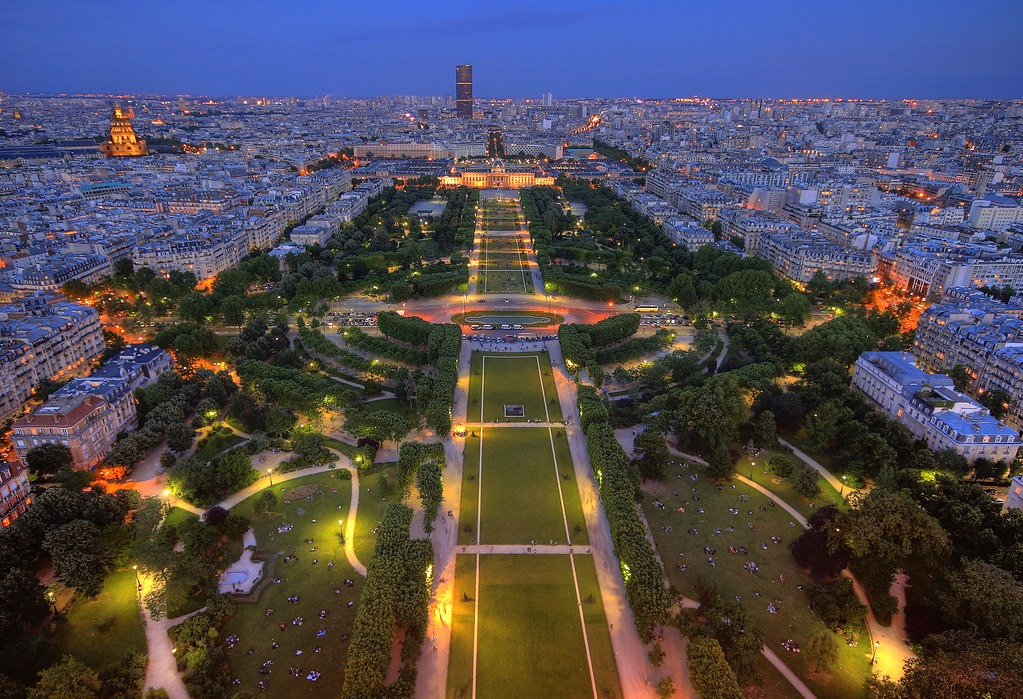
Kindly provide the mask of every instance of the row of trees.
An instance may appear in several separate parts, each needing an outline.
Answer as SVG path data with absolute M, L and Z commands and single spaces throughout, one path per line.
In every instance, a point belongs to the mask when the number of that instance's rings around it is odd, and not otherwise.
M 413 366 L 417 366 L 427 363 L 428 357 L 426 352 L 397 344 L 385 338 L 371 336 L 360 329 L 355 327 L 345 329 L 342 335 L 347 344 L 365 351 Z
M 428 343 L 428 351 L 430 358 L 436 369 L 430 391 L 430 399 L 425 410 L 426 423 L 439 435 L 449 433 L 452 425 L 452 410 L 458 379 L 458 365 L 461 346 L 461 330 L 457 324 L 441 324 L 435 326 Z
M 393 364 L 376 360 L 371 360 L 339 347 L 324 336 L 320 331 L 311 329 L 300 329 L 299 338 L 307 350 L 316 354 L 336 361 L 339 365 L 352 370 L 391 381 L 402 381 L 406 378 L 408 370 Z
M 626 339 L 635 334 L 639 328 L 641 316 L 635 313 L 623 313 L 600 321 L 594 324 L 563 324 L 559 327 L 558 334 L 564 357 L 570 362 L 569 369 L 584 367 L 590 372 L 591 376 L 602 375 L 596 360 L 597 349 L 608 346 Z
M 384 511 L 378 530 L 374 555 L 369 564 L 350 643 L 344 675 L 343 696 L 352 699 L 385 696 L 414 697 L 418 657 L 427 626 L 430 595 L 428 571 L 432 569 L 433 549 L 427 539 L 411 539 L 409 533 L 413 511 L 405 505 L 391 503 Z M 398 625 L 406 630 L 399 678 L 385 689 L 385 682 L 390 664 L 393 633 Z
M 654 335 L 643 338 L 634 338 L 622 344 L 612 348 L 596 351 L 595 361 L 599 364 L 609 364 L 620 363 L 646 356 L 671 345 L 674 338 L 674 333 L 666 328 L 660 328 Z
M 627 595 L 640 636 L 647 642 L 651 640 L 655 627 L 667 620 L 670 598 L 665 583 L 664 572 L 646 535 L 646 528 L 637 511 L 636 500 L 638 493 L 639 474 L 631 465 L 619 443 L 609 422 L 607 409 L 594 390 L 584 389 L 579 392 L 580 425 L 587 435 L 587 446 L 591 467 L 596 477 L 610 528 L 612 539 L 625 581 Z
M 442 444 L 428 444 L 417 442 L 406 442 L 401 445 L 397 469 L 399 484 L 406 498 L 412 485 L 415 481 L 424 511 L 424 528 L 428 533 L 433 531 L 433 525 L 443 498 L 443 486 L 442 473 L 445 463 L 444 449 Z

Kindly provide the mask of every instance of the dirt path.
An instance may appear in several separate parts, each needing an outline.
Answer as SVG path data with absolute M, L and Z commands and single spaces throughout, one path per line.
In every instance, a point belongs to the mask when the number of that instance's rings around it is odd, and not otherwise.
M 794 454 L 819 472 L 835 490 L 845 490 L 844 484 L 822 465 L 814 459 L 797 447 L 778 435 L 778 441 L 782 444 L 792 449 Z

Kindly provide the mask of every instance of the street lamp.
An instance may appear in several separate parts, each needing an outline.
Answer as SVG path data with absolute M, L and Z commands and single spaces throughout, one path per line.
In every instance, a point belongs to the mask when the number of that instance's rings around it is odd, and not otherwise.
M 272 476 L 272 468 L 267 468 L 267 473 L 270 483 L 270 487 L 274 486 L 273 485 Z
M 842 497 L 844 493 L 844 487 L 847 477 L 848 476 L 844 475 L 842 477 L 842 482 L 840 485 L 840 497 Z
M 338 522 L 340 530 L 340 535 L 341 543 L 344 544 L 345 542 L 345 537 L 344 530 L 343 519 L 339 519 Z
M 880 641 L 875 641 L 871 660 L 871 664 L 872 666 L 875 662 L 877 651 L 880 644 Z
M 133 565 L 132 567 L 135 574 L 135 577 L 138 591 L 141 592 L 142 587 L 138 577 L 138 567 L 137 565 Z
M 753 480 L 753 476 L 755 464 L 755 461 L 751 461 L 750 474 L 750 480 Z

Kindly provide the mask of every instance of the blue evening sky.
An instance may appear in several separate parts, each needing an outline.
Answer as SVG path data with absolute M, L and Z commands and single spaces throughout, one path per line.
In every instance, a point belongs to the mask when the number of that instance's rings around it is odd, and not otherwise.
M 477 97 L 537 97 L 549 90 L 557 97 L 674 97 L 696 95 L 716 97 L 1023 97 L 1023 3 L 1018 0 L 721 0 L 620 0 L 616 2 L 568 0 L 497 2 L 490 0 L 117 0 L 0 0 L 0 91 L 371 97 L 386 94 L 440 95 L 453 93 L 455 63 L 472 63 Z

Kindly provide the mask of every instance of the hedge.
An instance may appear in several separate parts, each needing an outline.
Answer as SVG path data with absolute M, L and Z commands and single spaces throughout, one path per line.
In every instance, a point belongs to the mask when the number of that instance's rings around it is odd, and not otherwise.
M 344 329 L 342 336 L 348 345 L 362 349 L 375 355 L 379 355 L 397 361 L 416 366 L 428 363 L 428 355 L 421 350 L 403 346 L 383 337 L 370 336 L 359 328 L 352 327 Z
M 661 327 L 653 336 L 642 338 L 634 338 L 616 347 L 596 352 L 596 360 L 597 364 L 620 363 L 648 355 L 670 345 L 672 341 L 672 332 Z
M 598 481 L 600 496 L 604 506 L 615 550 L 625 582 L 627 597 L 633 612 L 636 627 L 644 642 L 649 642 L 653 636 L 654 627 L 668 619 L 670 597 L 666 588 L 664 572 L 648 539 L 645 526 L 637 511 L 635 497 L 638 479 L 608 420 L 606 407 L 601 411 L 594 409 L 600 400 L 592 389 L 580 390 L 580 425 L 586 429 L 588 453 L 591 467 Z
M 402 504 L 389 504 L 385 510 L 378 530 L 375 552 L 367 568 L 367 574 L 354 624 L 344 675 L 343 696 L 349 699 L 367 699 L 373 697 L 413 697 L 415 692 L 416 663 L 427 626 L 430 595 L 430 581 L 427 575 L 433 560 L 433 551 L 430 542 L 424 539 L 411 540 L 409 533 L 412 517 L 412 509 Z M 384 684 L 390 663 L 391 642 L 396 626 L 401 626 L 407 631 L 402 653 L 402 667 L 399 679 L 388 688 Z
M 370 360 L 340 347 L 329 340 L 318 330 L 302 329 L 299 333 L 299 339 L 311 351 L 334 360 L 340 365 L 356 371 L 373 374 L 390 380 L 399 381 L 405 378 L 408 370 L 399 366 L 383 362 Z

